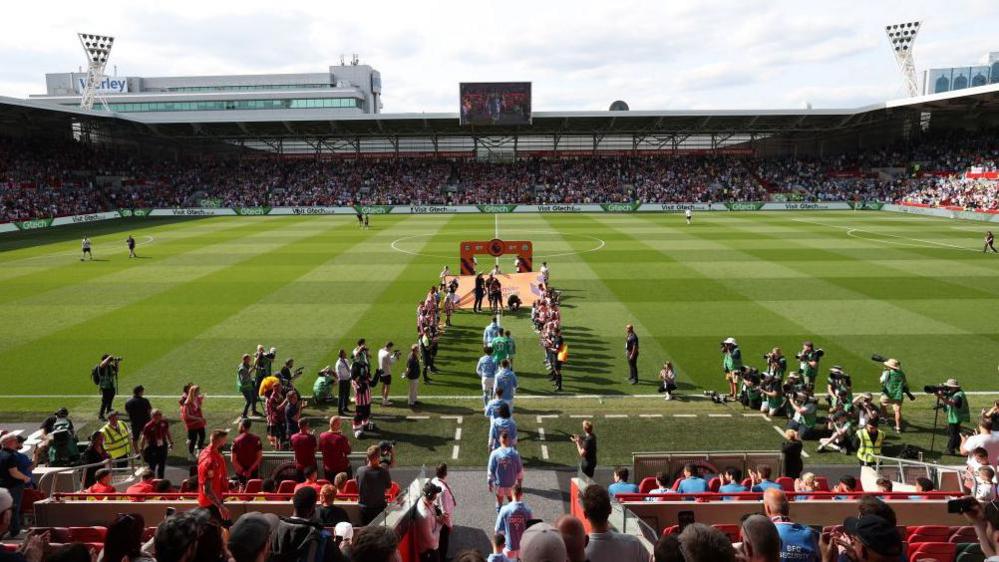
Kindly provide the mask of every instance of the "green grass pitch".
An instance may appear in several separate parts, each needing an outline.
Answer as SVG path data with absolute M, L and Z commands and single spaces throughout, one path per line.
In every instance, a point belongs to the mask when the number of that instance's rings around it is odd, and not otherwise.
M 758 356 L 776 344 L 791 356 L 807 338 L 826 350 L 822 371 L 838 363 L 854 376 L 855 389 L 877 391 L 880 368 L 868 358 L 874 353 L 900 358 L 914 389 L 955 376 L 971 392 L 998 391 L 996 368 L 999 363 L 999 258 L 979 252 L 986 225 L 877 212 L 697 213 L 691 226 L 673 214 L 498 215 L 499 237 L 533 239 L 537 261 L 549 260 L 553 284 L 563 290 L 563 321 L 571 356 L 565 371 L 565 396 L 601 394 L 602 398 L 555 398 L 543 373 L 542 355 L 526 313 L 503 319 L 518 343 L 517 369 L 523 395 L 537 395 L 517 403 L 529 457 L 538 463 L 571 464 L 574 456 L 564 434 L 579 427 L 573 416 L 593 415 L 604 428 L 604 450 L 612 459 L 627 460 L 630 451 L 680 448 L 738 449 L 772 447 L 781 442 L 770 421 L 744 415 L 741 406 L 717 406 L 698 399 L 668 403 L 645 395 L 655 394 L 655 376 L 664 359 L 677 365 L 682 395 L 700 395 L 704 389 L 723 389 L 718 341 L 731 335 L 739 340 L 747 363 L 762 366 Z M 233 217 L 198 219 L 135 219 L 0 236 L 0 336 L 4 389 L 0 421 L 31 419 L 66 404 L 79 419 L 94 418 L 99 401 L 88 372 L 103 351 L 123 355 L 122 394 L 139 382 L 169 414 L 184 382 L 198 382 L 209 396 L 205 408 L 214 421 L 231 425 L 238 412 L 233 372 L 241 354 L 260 344 L 277 347 L 280 360 L 291 356 L 307 371 L 300 387 L 310 387 L 316 371 L 363 335 L 374 348 L 390 339 L 404 347 L 415 341 L 415 306 L 446 263 L 455 271 L 460 240 L 492 238 L 498 225 L 492 215 L 414 216 L 372 216 L 372 229 L 360 230 L 353 217 Z M 476 409 L 479 387 L 474 369 L 487 316 L 462 312 L 442 340 L 435 385 L 420 388 L 431 422 L 408 420 L 406 407 L 374 408 L 387 431 L 412 441 L 409 454 L 420 462 L 452 457 L 456 422 L 439 416 L 464 416 L 459 464 L 483 465 L 485 427 Z M 641 340 L 641 385 L 628 385 L 622 343 L 626 323 L 634 323 Z M 905 404 L 915 426 L 907 441 L 928 445 L 929 399 Z M 97 261 L 79 262 L 79 238 L 90 235 Z M 128 259 L 123 238 L 136 236 L 140 259 Z M 974 395 L 974 408 L 999 396 Z M 546 440 L 538 439 L 537 426 L 547 428 Z M 405 394 L 399 383 L 392 394 Z

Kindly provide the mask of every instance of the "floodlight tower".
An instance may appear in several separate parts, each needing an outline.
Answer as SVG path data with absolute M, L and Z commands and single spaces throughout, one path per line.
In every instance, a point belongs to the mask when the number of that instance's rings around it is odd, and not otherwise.
M 81 99 L 80 107 L 84 109 L 92 109 L 99 83 L 103 77 L 107 61 L 114 41 L 114 37 L 90 34 L 78 33 L 78 37 L 87 57 L 88 65 L 88 70 L 86 82 Z
M 890 41 L 909 96 L 914 98 L 918 93 L 913 52 L 914 43 L 921 26 L 920 20 L 898 24 L 888 25 L 885 29 Z

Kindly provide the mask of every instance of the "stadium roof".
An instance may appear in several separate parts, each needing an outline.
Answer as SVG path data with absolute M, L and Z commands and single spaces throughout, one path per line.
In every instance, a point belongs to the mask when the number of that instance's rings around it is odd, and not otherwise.
M 857 108 L 761 110 L 567 111 L 534 111 L 532 124 L 522 126 L 466 127 L 459 125 L 458 113 L 409 113 L 366 115 L 339 115 L 324 109 L 187 112 L 111 113 L 55 105 L 41 101 L 0 97 L 0 127 L 21 126 L 38 129 L 84 120 L 123 135 L 149 135 L 160 139 L 240 142 L 257 140 L 280 141 L 302 139 L 396 139 L 408 137 L 502 137 L 584 135 L 594 136 L 693 135 L 722 135 L 742 138 L 812 136 L 849 132 L 858 128 L 875 128 L 919 113 L 948 114 L 992 118 L 976 120 L 995 126 L 999 117 L 999 83 L 975 88 L 889 101 Z

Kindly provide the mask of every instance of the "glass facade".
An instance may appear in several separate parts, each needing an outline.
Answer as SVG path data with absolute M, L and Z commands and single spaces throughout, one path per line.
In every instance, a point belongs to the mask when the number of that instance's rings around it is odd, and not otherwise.
M 323 108 L 351 108 L 358 109 L 362 107 L 362 100 L 353 98 L 318 98 L 316 99 L 286 99 L 240 100 L 188 101 L 168 102 L 108 102 L 108 107 L 111 111 L 120 113 L 137 112 L 205 111 L 244 110 L 316 109 Z M 94 109 L 104 111 L 103 104 L 95 104 Z M 78 105 L 72 103 L 62 105 Z
M 999 62 L 991 66 L 958 67 L 937 69 L 930 69 L 926 75 L 926 93 L 933 94 L 987 85 L 987 84 L 999 82 Z
M 319 89 L 323 88 L 330 89 L 334 87 L 332 84 L 276 84 L 272 85 L 232 85 L 179 87 L 166 88 L 166 91 L 173 92 L 213 92 L 236 91 L 256 91 L 279 90 L 314 89 Z

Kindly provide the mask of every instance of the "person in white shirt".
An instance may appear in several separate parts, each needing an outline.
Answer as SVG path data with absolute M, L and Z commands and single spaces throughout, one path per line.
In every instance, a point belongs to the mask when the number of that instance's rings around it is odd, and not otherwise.
M 441 284 L 442 283 L 446 282 L 447 277 L 451 277 L 451 273 L 449 267 L 449 266 L 445 265 L 439 276 L 440 280 Z
M 990 502 L 996 499 L 996 484 L 994 483 L 995 471 L 991 466 L 981 466 L 975 473 L 975 478 L 972 489 L 972 495 L 980 501 L 986 502 Z
M 688 209 L 685 210 L 685 216 L 687 224 L 691 224 L 692 220 L 692 210 L 688 208 Z
M 334 367 L 335 368 L 338 384 L 338 414 L 343 417 L 350 412 L 349 406 L 350 400 L 351 376 L 351 368 L 347 358 L 346 351 L 340 348 L 337 360 Z
M 91 248 L 91 242 L 89 238 L 85 236 L 82 241 L 82 252 L 81 256 L 80 261 L 84 261 L 84 257 L 89 257 L 92 261 L 93 259 Z
M 400 358 L 401 352 L 394 350 L 394 343 L 390 341 L 378 352 L 378 372 L 376 373 L 380 378 L 382 385 L 382 406 L 390 406 L 389 393 L 392 381 L 391 376 L 392 365 Z
M 429 560 L 438 561 L 442 559 L 438 556 L 439 539 L 440 533 L 447 520 L 447 516 L 439 510 L 435 502 L 442 489 L 428 481 L 423 488 L 421 497 L 417 505 L 414 538 L 415 548 L 419 555 L 419 560 Z
M 973 471 L 982 465 L 974 458 L 974 450 L 979 447 L 983 448 L 987 451 L 990 462 L 994 462 L 999 455 L 999 436 L 993 433 L 992 423 L 989 418 L 983 417 L 979 421 L 978 430 L 977 434 L 967 437 L 962 436 L 959 450 L 961 454 L 967 455 L 967 465 Z
M 541 279 L 547 288 L 549 281 L 549 277 L 550 271 L 547 262 L 543 262 L 540 271 Z
M 435 501 L 438 508 L 446 517 L 444 524 L 440 530 L 438 554 L 441 560 L 447 560 L 451 530 L 453 529 L 454 515 L 454 511 L 457 504 L 455 497 L 451 488 L 447 482 L 447 474 L 448 468 L 446 463 L 440 463 L 436 469 L 436 477 L 430 481 L 442 490 Z

